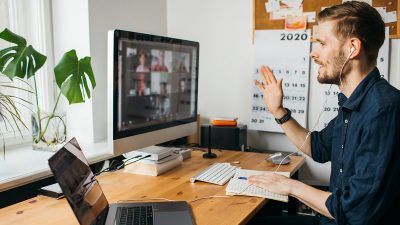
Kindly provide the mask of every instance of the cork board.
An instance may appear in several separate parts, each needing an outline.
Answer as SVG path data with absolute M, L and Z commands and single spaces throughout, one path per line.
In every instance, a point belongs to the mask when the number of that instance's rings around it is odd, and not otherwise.
M 284 29 L 285 21 L 283 20 L 269 20 L 269 13 L 267 13 L 265 8 L 265 4 L 269 0 L 253 0 L 253 16 L 254 24 L 253 31 L 256 30 L 280 29 Z M 393 11 L 397 11 L 397 22 L 387 23 L 386 24 L 389 28 L 390 38 L 400 38 L 400 29 L 397 28 L 400 27 L 400 5 L 398 0 L 373 0 L 372 6 L 377 7 L 386 7 L 387 12 Z M 323 0 L 325 1 L 317 0 L 303 0 L 303 12 L 310 12 L 315 11 L 317 15 L 321 10 L 322 7 L 326 7 L 337 4 L 341 4 L 343 0 Z M 316 25 L 316 23 L 307 23 L 307 29 L 312 29 L 313 25 Z

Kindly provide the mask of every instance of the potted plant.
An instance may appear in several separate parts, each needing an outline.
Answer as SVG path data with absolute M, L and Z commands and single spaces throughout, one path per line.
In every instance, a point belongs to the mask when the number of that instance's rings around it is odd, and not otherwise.
M 39 99 L 36 81 L 36 73 L 44 64 L 47 58 L 46 56 L 38 52 L 30 45 L 28 45 L 25 39 L 5 28 L 0 34 L 0 38 L 10 43 L 12 46 L 0 50 L 0 72 L 6 76 L 12 81 L 15 79 L 21 79 L 32 80 L 32 90 L 22 90 L 31 91 L 34 95 L 35 99 L 34 110 L 32 110 L 32 123 L 33 145 L 35 149 L 50 149 L 54 151 L 59 149 L 63 145 L 66 140 L 66 128 L 65 113 L 58 112 L 57 107 L 62 93 L 65 96 L 70 104 L 81 103 L 87 98 L 91 98 L 91 89 L 95 89 L 96 83 L 91 65 L 91 57 L 78 58 L 75 50 L 71 50 L 65 53 L 54 69 L 56 83 L 60 90 L 53 109 L 49 112 L 44 112 L 39 105 Z M 4 100 L 1 99 L 2 95 L 0 93 L 0 105 L 8 110 L 4 111 L 0 110 L 1 117 L 6 120 L 9 124 L 13 123 L 20 132 L 19 124 L 26 127 L 15 104 L 17 100 L 25 100 L 16 98 L 15 96 L 3 96 Z M 8 114 L 7 119 L 3 114 Z M 4 103 L 9 104 L 4 107 Z

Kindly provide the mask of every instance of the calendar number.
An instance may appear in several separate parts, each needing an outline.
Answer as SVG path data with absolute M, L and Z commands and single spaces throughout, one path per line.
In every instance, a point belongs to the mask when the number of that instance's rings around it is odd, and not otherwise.
M 281 33 L 281 39 L 279 40 L 289 40 L 287 41 L 296 40 L 307 40 L 308 36 L 306 33 L 300 34 L 296 33 L 294 34 L 290 33 L 286 34 L 287 33 Z

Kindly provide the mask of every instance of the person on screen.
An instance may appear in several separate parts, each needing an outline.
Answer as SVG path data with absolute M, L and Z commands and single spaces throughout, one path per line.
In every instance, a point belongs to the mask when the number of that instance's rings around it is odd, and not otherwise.
M 179 81 L 179 91 L 180 93 L 184 93 L 187 92 L 186 83 L 184 78 L 181 78 Z
M 160 114 L 163 115 L 168 114 L 170 111 L 170 102 L 169 95 L 166 82 L 161 82 L 160 85 L 160 94 L 157 99 L 157 106 L 160 110 Z
M 187 73 L 188 71 L 188 70 L 185 64 L 186 60 L 186 57 L 183 53 L 182 56 L 181 55 L 180 60 L 178 64 L 178 72 Z
M 140 51 L 138 55 L 138 66 L 136 68 L 136 72 L 150 72 L 150 70 L 148 66 L 147 67 L 147 62 L 146 53 L 144 51 Z
M 381 225 L 398 224 L 398 214 L 400 207 L 400 92 L 380 76 L 380 71 L 376 68 L 378 52 L 385 39 L 385 29 L 383 20 L 377 10 L 364 2 L 350 1 L 322 10 L 318 15 L 318 31 L 315 39 L 316 44 L 311 53 L 311 57 L 319 66 L 317 80 L 322 84 L 338 85 L 341 92 L 338 96 L 339 113 L 322 131 L 310 131 L 302 127 L 291 115 L 289 110 L 283 107 L 282 79 L 277 79 L 268 67 L 261 66 L 261 82 L 255 80 L 255 84 L 264 96 L 264 102 L 283 130 L 294 145 L 315 161 L 320 163 L 331 162 L 331 173 L 329 191 L 322 191 L 298 181 L 269 172 L 262 175 L 249 177 L 249 183 L 274 193 L 292 196 L 298 199 L 322 215 L 320 220 L 313 216 L 313 222 L 308 221 L 307 224 L 356 224 Z M 289 224 L 285 219 L 293 219 L 286 217 L 278 224 Z M 301 219 L 295 217 L 296 224 L 301 224 Z
M 167 66 L 165 64 L 165 52 L 162 50 L 160 50 L 159 53 L 159 61 L 154 65 L 153 70 L 153 71 L 160 72 L 167 72 L 169 71 Z
M 138 73 L 135 79 L 136 85 L 136 91 L 135 95 L 137 96 L 141 96 L 148 95 L 150 94 L 150 90 L 147 86 L 145 76 L 147 75 L 144 73 Z

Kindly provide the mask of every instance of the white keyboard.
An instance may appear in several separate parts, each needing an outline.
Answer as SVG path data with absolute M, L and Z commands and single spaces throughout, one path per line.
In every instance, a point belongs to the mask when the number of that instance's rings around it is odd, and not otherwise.
M 194 183 L 196 181 L 201 181 L 219 185 L 223 185 L 234 175 L 236 171 L 239 167 L 233 166 L 229 164 L 231 163 L 215 163 L 204 170 L 195 176 L 191 178 L 190 177 L 190 182 Z

